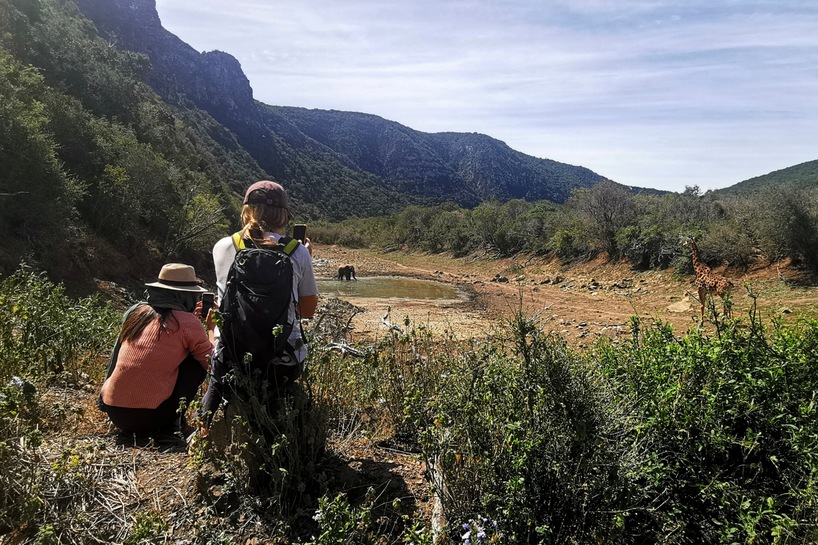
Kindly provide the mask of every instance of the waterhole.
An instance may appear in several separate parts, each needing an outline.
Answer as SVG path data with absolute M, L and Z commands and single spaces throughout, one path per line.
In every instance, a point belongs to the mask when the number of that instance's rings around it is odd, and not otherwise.
M 389 276 L 360 278 L 356 281 L 321 279 L 317 280 L 319 292 L 324 296 L 339 296 L 373 298 L 433 299 L 455 299 L 460 298 L 457 289 L 451 285 L 433 281 L 410 278 Z

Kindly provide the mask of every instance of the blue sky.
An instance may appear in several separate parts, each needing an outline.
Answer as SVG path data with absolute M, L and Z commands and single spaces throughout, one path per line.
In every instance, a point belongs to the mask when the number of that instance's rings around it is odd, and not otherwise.
M 275 0 L 156 0 L 163 26 L 200 51 L 223 50 L 240 60 L 258 100 L 270 104 L 371 113 L 424 132 L 478 132 L 497 138 L 523 153 L 583 166 L 623 184 L 677 191 L 696 184 L 703 190 L 730 186 L 745 179 L 818 158 L 818 2 L 775 0 L 652 1 L 608 0 Z

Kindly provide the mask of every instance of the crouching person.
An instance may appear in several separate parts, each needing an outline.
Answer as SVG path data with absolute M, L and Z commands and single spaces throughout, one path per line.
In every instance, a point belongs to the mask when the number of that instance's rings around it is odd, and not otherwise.
M 176 434 L 189 435 L 194 429 L 186 423 L 184 414 L 178 414 L 181 400 L 192 401 L 207 374 L 214 341 L 214 326 L 212 309 L 208 310 L 204 326 L 196 313 L 201 293 L 206 291 L 201 285 L 192 266 L 172 263 L 162 267 L 156 282 L 147 283 L 147 301 L 136 304 L 126 312 L 121 330 L 109 362 L 108 375 L 102 387 L 99 405 L 118 429 L 128 434 L 151 435 Z

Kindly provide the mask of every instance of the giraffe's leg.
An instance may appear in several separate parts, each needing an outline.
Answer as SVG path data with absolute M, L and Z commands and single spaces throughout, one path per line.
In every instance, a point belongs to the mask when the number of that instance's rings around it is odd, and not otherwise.
M 698 294 L 700 302 L 701 308 L 701 317 L 703 321 L 706 302 L 707 291 L 705 287 L 701 286 L 698 289 Z

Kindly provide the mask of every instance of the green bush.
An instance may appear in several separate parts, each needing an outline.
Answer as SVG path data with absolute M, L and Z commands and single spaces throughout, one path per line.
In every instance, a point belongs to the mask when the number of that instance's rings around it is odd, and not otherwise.
M 646 328 L 638 319 L 633 322 L 634 337 L 622 347 L 609 346 L 596 352 L 602 366 L 622 396 L 638 409 L 641 423 L 633 439 L 650 445 L 651 461 L 640 468 L 639 481 L 642 492 L 640 532 L 651 542 L 695 543 L 754 543 L 815 542 L 818 537 L 814 524 L 817 515 L 815 483 L 818 458 L 818 411 L 816 407 L 816 381 L 813 364 L 818 354 L 818 322 L 808 320 L 791 329 L 776 324 L 768 336 L 755 316 L 749 325 L 729 321 L 717 323 L 717 336 L 707 336 L 697 330 L 677 338 L 669 327 L 659 323 Z
M 402 532 L 395 541 L 386 541 L 385 536 L 390 533 L 391 521 L 383 517 L 378 517 L 375 511 L 377 498 L 374 489 L 369 488 L 361 505 L 357 506 L 351 505 L 346 495 L 342 493 L 331 499 L 327 496 L 320 498 L 314 519 L 318 524 L 317 536 L 312 536 L 311 545 L 381 545 L 387 543 L 401 543 L 407 545 L 433 545 L 433 539 L 428 530 L 418 523 L 406 525 Z
M 706 260 L 709 256 L 715 257 L 718 261 L 711 264 L 718 265 L 720 260 L 727 260 L 731 266 L 737 267 L 746 271 L 749 267 L 756 252 L 752 237 L 736 222 L 726 221 L 714 225 L 701 240 L 700 247 Z
M 534 321 L 518 315 L 504 337 L 514 339 L 511 347 L 499 337 L 473 347 L 473 351 L 466 353 L 442 376 L 439 390 L 426 407 L 422 444 L 450 523 L 465 524 L 484 515 L 497 522 L 508 543 L 566 543 L 609 542 L 620 537 L 630 494 L 627 475 L 636 472 L 643 455 L 638 444 L 622 440 L 634 426 L 623 406 L 613 402 L 600 372 L 571 352 L 561 340 L 544 335 Z
M 204 456 L 215 464 L 225 475 L 229 489 L 241 496 L 252 495 L 264 503 L 266 515 L 291 515 L 314 504 L 322 487 L 318 464 L 325 449 L 326 437 L 326 420 L 322 407 L 313 403 L 309 380 L 307 376 L 279 390 L 265 380 L 261 380 L 246 363 L 227 373 L 224 379 L 229 401 L 223 404 L 224 412 L 221 424 L 215 423 L 204 449 Z
M 545 335 L 534 321 L 518 315 L 507 331 L 495 337 L 458 343 L 413 330 L 389 336 L 361 358 L 343 358 L 333 380 L 343 380 L 335 391 L 322 381 L 322 393 L 347 394 L 337 414 L 366 413 L 388 420 L 397 435 L 408 430 L 419 443 L 449 523 L 450 538 L 476 521 L 496 521 L 494 542 L 523 543 L 689 543 L 814 542 L 817 537 L 812 521 L 818 516 L 815 477 L 818 466 L 818 419 L 812 363 L 818 359 L 818 322 L 805 321 L 793 328 L 776 324 L 768 333 L 754 317 L 749 324 L 716 319 L 716 334 L 710 337 L 697 330 L 678 337 L 664 323 L 643 324 L 637 317 L 632 321 L 633 337 L 624 344 L 602 343 L 587 354 L 575 354 L 559 339 Z M 385 425 L 367 420 L 369 427 Z
M 569 261 L 590 256 L 592 252 L 585 240 L 579 229 L 574 228 L 570 229 L 566 228 L 559 228 L 555 233 L 550 240 L 547 248 L 562 260 Z
M 74 300 L 66 296 L 62 285 L 52 283 L 41 273 L 36 273 L 23 263 L 15 273 L 0 282 L 0 383 L 6 382 L 13 376 L 18 375 L 36 379 L 64 372 L 63 377 L 76 383 L 80 380 L 80 374 L 89 370 L 88 362 L 93 361 L 110 349 L 116 336 L 119 313 L 96 297 Z
M 86 384 L 93 369 L 104 370 L 99 360 L 106 356 L 115 335 L 119 314 L 95 298 L 73 300 L 66 296 L 62 286 L 53 284 L 24 265 L 0 283 L 0 534 L 22 528 L 39 529 L 34 542 L 56 543 L 55 532 L 62 533 L 68 528 L 84 528 L 91 535 L 112 537 L 111 527 L 91 528 L 84 512 L 97 490 L 98 469 L 93 466 L 93 453 L 84 452 L 80 455 L 66 450 L 60 458 L 49 461 L 39 447 L 43 440 L 42 421 L 45 417 L 40 397 L 45 383 L 59 377 L 69 384 Z
M 644 229 L 636 226 L 630 226 L 619 230 L 616 235 L 616 243 L 622 254 L 626 257 L 633 267 L 638 269 L 665 268 L 669 266 L 675 255 L 674 246 L 661 231 L 658 226 L 653 225 Z
M 38 393 L 36 387 L 29 381 L 16 376 L 0 387 L 0 535 L 18 527 L 28 521 L 32 520 L 43 504 L 39 494 L 38 464 L 42 461 L 37 449 L 42 440 L 42 435 L 37 426 L 39 419 Z

